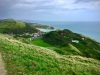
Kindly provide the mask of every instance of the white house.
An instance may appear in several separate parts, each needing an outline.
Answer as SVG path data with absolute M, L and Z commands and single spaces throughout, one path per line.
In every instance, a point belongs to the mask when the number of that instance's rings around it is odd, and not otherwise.
M 82 40 L 85 40 L 85 38 L 82 38 Z
M 77 40 L 72 40 L 73 43 L 79 43 L 79 41 Z

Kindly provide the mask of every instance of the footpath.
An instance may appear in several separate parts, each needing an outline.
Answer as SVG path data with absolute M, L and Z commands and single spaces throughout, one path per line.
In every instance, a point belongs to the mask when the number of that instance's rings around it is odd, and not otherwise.
M 4 62 L 3 64 L 1 53 L 0 55 L 0 75 L 6 75 L 6 71 L 4 66 Z

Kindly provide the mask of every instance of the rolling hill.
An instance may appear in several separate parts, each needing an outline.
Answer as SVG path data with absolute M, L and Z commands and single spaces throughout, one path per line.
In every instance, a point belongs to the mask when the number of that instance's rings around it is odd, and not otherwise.
M 1 20 L 0 23 L 0 28 L 24 28 L 26 26 L 24 22 L 19 21 L 12 19 L 4 19 L 6 20 Z
M 12 19 L 4 19 L 6 20 L 1 20 L 0 23 L 0 32 L 3 33 L 12 34 L 10 33 L 17 34 L 21 34 L 27 32 L 31 33 L 39 31 L 35 28 L 33 28 L 28 25 L 24 22 Z
M 77 55 L 79 55 L 90 58 L 94 58 L 100 60 L 100 43 L 96 41 L 95 41 L 92 39 L 84 36 L 77 33 L 75 33 L 67 29 L 63 29 L 65 30 L 55 31 L 53 31 L 48 33 L 43 36 L 43 41 L 51 45 L 60 48 L 55 50 L 55 51 L 61 54 L 68 55 L 72 54 Z

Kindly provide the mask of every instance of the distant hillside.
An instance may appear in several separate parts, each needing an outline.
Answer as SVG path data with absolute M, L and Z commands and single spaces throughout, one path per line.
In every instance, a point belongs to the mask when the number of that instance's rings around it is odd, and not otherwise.
M 65 29 L 64 30 L 60 30 L 54 31 L 48 33 L 43 36 L 43 41 L 53 46 L 56 46 L 60 49 L 56 49 L 55 51 L 61 54 L 66 55 L 74 54 L 75 55 L 79 55 L 87 57 L 96 58 L 94 59 L 99 59 L 100 61 L 100 43 L 97 42 L 91 39 L 81 35 L 73 32 L 69 30 Z
M 6 20 L 1 20 L 0 23 L 0 33 L 10 33 L 17 34 L 30 33 L 38 32 L 39 30 L 37 28 L 52 29 L 54 28 L 49 26 L 48 26 L 35 23 L 31 23 L 23 22 L 18 20 L 10 19 L 4 19 Z
M 4 59 L 5 66 L 7 70 L 7 75 L 99 75 L 100 73 L 100 61 L 92 58 L 88 58 L 77 55 L 62 55 L 51 49 L 48 49 L 43 47 L 35 46 L 37 45 L 27 44 L 17 40 L 10 36 L 2 34 L 0 34 L 0 52 L 2 55 L 3 61 Z
M 30 27 L 40 28 L 45 29 L 54 29 L 54 27 L 45 25 L 34 23 L 28 23 L 26 24 L 30 25 Z
M 0 23 L 0 32 L 3 33 L 10 33 L 8 34 L 12 33 L 15 34 L 20 34 L 28 32 L 31 33 L 39 31 L 35 28 L 30 27 L 30 26 L 25 23 L 24 22 L 12 19 L 4 19 L 6 20 L 1 20 Z
M 19 21 L 12 19 L 4 19 L 6 20 L 1 20 L 0 23 L 0 28 L 9 28 L 9 29 L 13 28 L 17 29 L 15 28 L 24 28 L 26 26 L 24 22 Z

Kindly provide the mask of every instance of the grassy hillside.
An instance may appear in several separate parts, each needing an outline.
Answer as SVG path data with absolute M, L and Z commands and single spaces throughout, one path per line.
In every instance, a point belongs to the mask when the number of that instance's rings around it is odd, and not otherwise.
M 51 45 L 60 48 L 58 50 L 54 50 L 60 53 L 61 54 L 67 55 L 72 54 L 79 55 L 92 58 L 99 59 L 100 61 L 100 43 L 93 40 L 89 38 L 73 32 L 69 30 L 65 29 L 63 30 L 57 31 L 53 31 L 48 33 L 43 36 L 43 40 L 46 44 L 47 43 Z M 73 41 L 74 39 L 74 43 Z
M 38 32 L 38 31 L 35 27 L 31 27 L 31 26 L 24 22 L 12 19 L 4 19 L 6 20 L 1 20 L 0 23 L 0 33 L 5 33 L 10 34 L 14 33 L 12 34 L 17 34 L 30 33 Z
M 82 56 L 70 55 L 61 55 L 54 51 L 50 49 L 47 49 L 43 47 L 35 46 L 37 45 L 27 44 L 17 40 L 10 36 L 6 35 L 0 34 L 0 52 L 2 55 L 2 57 L 5 63 L 5 66 L 7 70 L 7 75 L 99 75 L 100 73 L 100 61 L 95 59 L 83 57 Z
M 12 19 L 4 19 L 6 20 L 1 20 L 0 23 L 0 28 L 11 28 L 9 29 L 14 28 L 24 28 L 26 26 L 24 22 L 19 21 Z
M 47 29 L 54 29 L 54 27 L 46 25 L 39 24 L 35 23 L 26 23 L 31 26 L 30 27 L 40 28 Z

